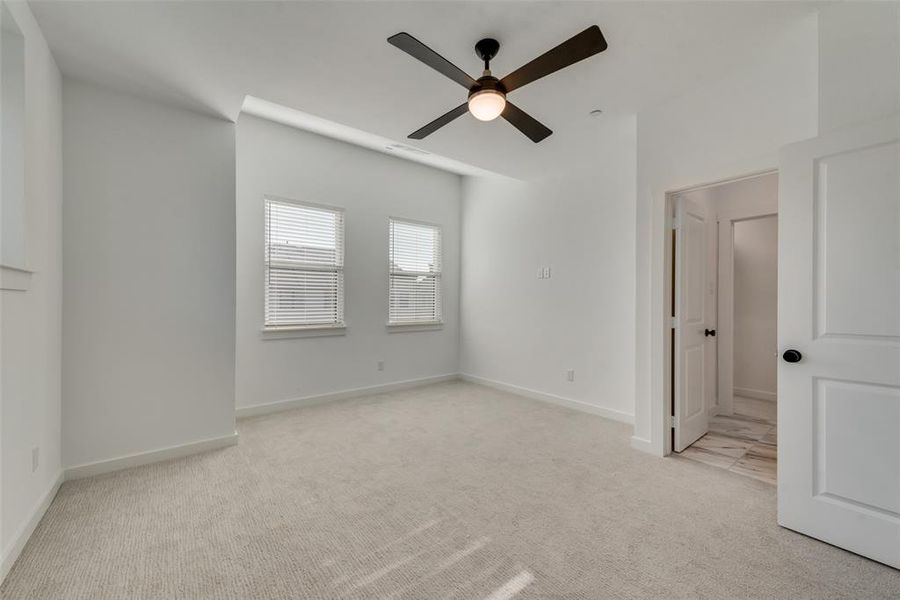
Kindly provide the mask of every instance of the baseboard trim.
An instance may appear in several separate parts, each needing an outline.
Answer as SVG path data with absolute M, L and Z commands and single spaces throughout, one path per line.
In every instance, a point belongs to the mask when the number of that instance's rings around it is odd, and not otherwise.
M 355 398 L 368 395 L 389 392 L 418 387 L 441 382 L 456 380 L 460 378 L 458 373 L 447 374 L 370 386 L 289 399 L 266 403 L 236 408 L 235 413 L 237 418 L 245 418 L 262 415 L 339 400 Z
M 238 443 L 238 434 L 235 432 L 228 435 L 150 451 L 69 467 L 65 468 L 65 479 L 70 480 L 83 478 L 112 472 L 124 469 L 187 456 L 231 446 Z
M 34 508 L 30 516 L 14 536 L 8 548 L 4 549 L 0 566 L 0 584 L 2 584 L 13 565 L 51 504 L 65 478 L 64 470 L 60 471 L 51 485 Z
M 561 406 L 619 422 L 633 425 L 634 421 L 633 415 L 619 411 L 598 406 L 588 403 L 506 383 L 493 380 L 469 374 L 461 374 L 460 377 L 465 381 L 472 382 L 537 400 Z
M 770 401 L 775 402 L 777 397 L 776 393 L 748 388 L 733 387 L 733 395 L 750 398 Z
M 654 448 L 651 440 L 643 438 L 636 436 L 632 436 L 630 440 L 631 447 L 637 450 L 654 455 L 659 456 L 659 452 L 657 452 Z
M 234 445 L 238 442 L 238 433 L 233 434 L 131 455 L 61 469 L 53 483 L 34 509 L 31 515 L 14 537 L 9 547 L 4 549 L 0 563 L 0 583 L 2 583 L 55 497 L 63 481 L 83 478 L 170 459 L 183 457 Z

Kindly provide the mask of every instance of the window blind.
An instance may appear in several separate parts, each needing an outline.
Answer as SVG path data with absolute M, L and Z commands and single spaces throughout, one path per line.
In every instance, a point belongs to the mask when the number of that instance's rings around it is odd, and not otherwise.
M 344 248 L 344 214 L 342 210 L 267 198 L 265 205 L 265 327 L 315 326 L 343 326 Z
M 441 322 L 441 259 L 442 255 L 441 240 L 441 229 L 437 226 L 406 221 L 391 218 L 389 224 L 389 324 L 436 323 Z

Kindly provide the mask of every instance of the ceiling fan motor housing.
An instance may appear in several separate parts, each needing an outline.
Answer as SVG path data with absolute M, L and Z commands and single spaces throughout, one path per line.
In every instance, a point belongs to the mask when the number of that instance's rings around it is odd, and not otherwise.
M 470 90 L 468 96 L 469 98 L 479 93 L 489 91 L 498 93 L 506 97 L 506 90 L 500 81 L 495 77 L 488 75 L 478 79 L 476 84 Z

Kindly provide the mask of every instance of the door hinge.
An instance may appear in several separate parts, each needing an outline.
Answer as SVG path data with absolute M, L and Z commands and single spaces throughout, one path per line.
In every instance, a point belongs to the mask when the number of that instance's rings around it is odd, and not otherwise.
M 678 323 L 677 317 L 671 317 L 670 323 L 670 327 L 673 329 L 677 329 Z
M 666 427 L 670 429 L 674 429 L 676 424 L 676 420 L 674 415 L 669 415 L 668 414 L 667 419 Z
M 679 222 L 677 218 L 673 218 L 671 225 L 671 229 L 674 230 L 678 230 L 679 228 Z

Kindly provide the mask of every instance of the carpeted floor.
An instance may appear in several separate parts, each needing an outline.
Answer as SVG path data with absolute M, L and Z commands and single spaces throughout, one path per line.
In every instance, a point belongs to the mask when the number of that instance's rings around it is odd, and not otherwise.
M 407 391 L 333 403 L 240 421 L 238 447 L 65 484 L 0 590 L 3 599 L 241 599 L 479 599 L 816 598 L 900 598 L 900 572 L 776 526 L 774 486 L 686 459 L 658 459 L 629 448 L 629 426 L 466 383 L 452 382 Z

